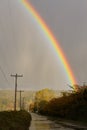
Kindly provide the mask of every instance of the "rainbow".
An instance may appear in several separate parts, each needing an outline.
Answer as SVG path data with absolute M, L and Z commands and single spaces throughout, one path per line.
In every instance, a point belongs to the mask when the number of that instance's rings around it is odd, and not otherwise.
M 34 8 L 28 0 L 20 0 L 21 2 L 25 7 L 31 14 L 37 22 L 41 28 L 44 33 L 44 35 L 46 35 L 52 45 L 55 50 L 55 51 L 57 54 L 58 58 L 60 58 L 61 62 L 63 65 L 67 75 L 72 86 L 77 83 L 74 75 L 68 62 L 65 55 L 62 50 L 59 44 L 55 38 L 51 31 L 48 27 L 45 22 L 41 17 L 39 14 Z

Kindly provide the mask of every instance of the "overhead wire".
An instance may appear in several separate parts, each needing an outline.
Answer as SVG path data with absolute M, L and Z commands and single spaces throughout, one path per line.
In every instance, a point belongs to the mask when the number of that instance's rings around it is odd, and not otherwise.
M 9 82 L 5 73 L 0 63 L 0 70 L 3 76 L 5 81 L 6 81 L 9 86 L 10 84 L 10 82 Z M 2 32 L 3 32 L 5 38 L 5 29 L 3 25 L 1 20 L 0 19 L 0 23 L 1 27 L 0 25 L 1 31 Z M 4 52 L 3 55 L 1 54 L 3 58 L 5 62 L 4 63 L 4 67 L 6 64 L 6 66 L 9 71 L 8 67 L 9 68 L 6 61 L 5 54 Z M 11 3 L 7 4 L 10 5 L 10 4 Z M 8 1 L 9 3 L 9 0 Z M 9 7 L 8 8 L 9 10 Z M 10 10 L 9 11 L 10 13 Z M 12 24 L 11 23 L 11 25 L 12 25 Z M 3 49 L 2 48 L 2 50 L 3 50 Z M 0 52 L 1 53 L 1 50 Z
M 2 68 L 0 64 L 0 70 L 5 80 L 8 84 L 9 86 L 9 82 L 5 74 L 5 73 Z M 0 22 L 1 26 L 0 27 L 2 32 L 4 32 L 4 29 L 1 21 Z M 3 52 L 3 59 L 5 60 L 5 57 Z M 4 63 L 6 64 L 6 62 Z M 6 33 L 4 33 L 4 34 L 5 34 Z M 0 52 L 1 53 L 1 50 Z M 8 65 L 6 65 L 6 66 L 7 66 Z M 2 55 L 2 54 L 1 54 L 1 55 Z
M 8 84 L 9 85 L 10 85 L 8 80 L 0 64 L 0 70 L 3 75 L 3 76 L 5 80 Z
M 13 19 L 13 14 L 12 14 L 13 12 L 12 12 L 12 9 L 13 9 L 11 5 L 11 0 L 8 0 L 9 19 L 10 18 L 11 33 L 12 32 L 12 41 L 14 41 L 14 43 L 17 43 L 18 42 L 17 35 L 15 31 L 15 28 L 16 28 L 15 23 Z M 17 47 L 16 46 L 14 46 L 15 47 L 15 51 L 17 51 Z M 15 44 L 15 45 L 17 45 Z

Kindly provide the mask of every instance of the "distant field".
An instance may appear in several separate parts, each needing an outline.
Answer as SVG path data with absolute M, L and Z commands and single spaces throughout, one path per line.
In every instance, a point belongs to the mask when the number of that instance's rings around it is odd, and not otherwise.
M 12 90 L 0 90 L 0 111 L 9 110 L 13 110 L 14 106 L 14 91 Z M 22 94 L 22 105 L 23 103 L 23 99 L 24 101 L 24 105 L 25 109 L 27 109 L 28 111 L 29 103 L 30 103 L 34 100 L 35 92 L 36 91 L 24 91 Z M 20 99 L 19 94 L 18 92 L 17 94 L 17 109 L 19 110 Z

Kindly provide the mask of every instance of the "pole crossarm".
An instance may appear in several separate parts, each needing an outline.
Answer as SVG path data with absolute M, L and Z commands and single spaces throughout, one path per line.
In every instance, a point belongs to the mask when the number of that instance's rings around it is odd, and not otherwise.
M 23 77 L 23 75 L 14 74 L 16 75 L 11 74 L 11 77 Z

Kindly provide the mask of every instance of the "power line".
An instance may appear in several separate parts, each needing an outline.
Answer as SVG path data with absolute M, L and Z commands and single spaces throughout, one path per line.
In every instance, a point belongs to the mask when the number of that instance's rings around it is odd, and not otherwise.
M 3 37 L 4 35 L 3 40 L 5 40 L 6 38 L 10 39 L 6 36 L 8 35 L 5 35 L 6 31 L 5 33 L 5 27 L 6 26 L 8 26 L 6 23 L 8 22 L 5 22 L 5 25 L 5 26 L 3 25 L 4 22 L 0 19 L 0 29 L 2 33 L 3 35 L 4 33 Z M 7 69 L 5 70 L 9 70 L 8 67 L 9 69 L 6 59 L 5 54 L 2 48 L 0 47 L 3 53 L 2 54 L 0 50 L 0 52 L 4 60 L 2 61 L 6 61 L 4 63 L 4 67 L 5 65 Z M 3 76 L 5 80 L 8 84 L 9 86 L 10 84 L 10 83 L 7 78 L 5 73 L 0 64 L 0 70 L 3 75 Z M 9 1 L 10 0 L 8 0 L 8 1 Z M 4 37 L 5 37 L 5 38 L 4 39 Z M 8 40 L 6 40 L 6 41 L 7 41 Z
M 10 70 L 7 68 L 9 68 L 7 63 L 6 58 L 4 54 L 4 52 L 2 48 L 3 47 L 0 47 L 1 51 L 0 52 L 3 57 L 4 61 L 3 59 L 4 62 L 5 60 L 4 65 L 6 65 L 7 70 Z M 1 20 L 0 18 L 0 29 L 1 31 L 4 35 L 5 37 L 5 29 Z M 0 64 L 0 69 L 6 81 L 7 83 L 8 81 L 8 85 L 9 83 L 3 70 Z M 2 54 L 1 52 L 2 50 Z M 4 41 L 4 38 L 3 39 Z
M 10 85 L 8 80 L 0 64 L 0 70 L 3 75 L 3 76 L 5 80 L 8 84 L 9 85 Z

